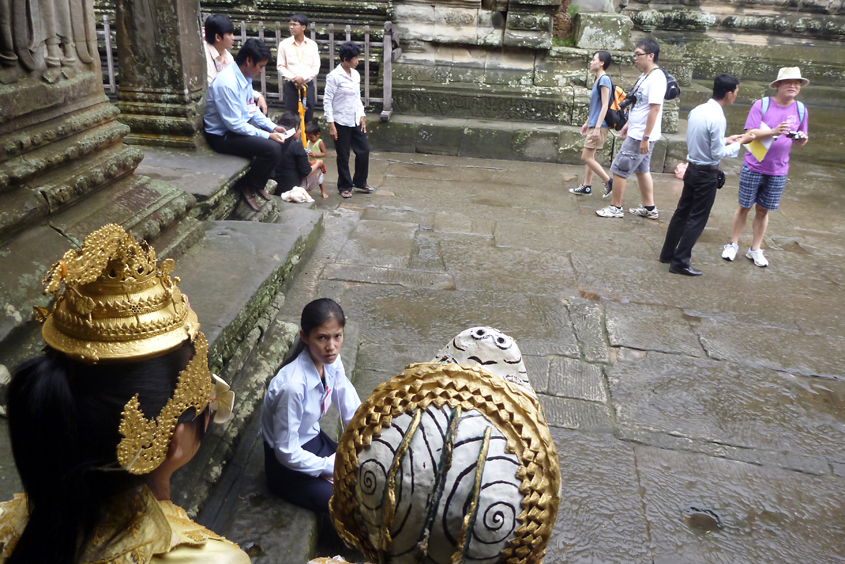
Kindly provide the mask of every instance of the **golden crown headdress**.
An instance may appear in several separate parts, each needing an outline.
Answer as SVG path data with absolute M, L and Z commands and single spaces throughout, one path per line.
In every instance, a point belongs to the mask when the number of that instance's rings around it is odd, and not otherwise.
M 178 287 L 179 277 L 170 278 L 175 262 L 168 258 L 158 266 L 154 249 L 144 241 L 138 242 L 119 225 L 109 224 L 86 237 L 80 250 L 69 250 L 44 276 L 45 294 L 54 294 L 55 300 L 52 310 L 36 307 L 36 318 L 43 322 L 42 335 L 49 346 L 81 362 L 90 363 L 118 361 L 131 362 L 158 356 L 179 347 L 188 339 L 194 343 L 195 353 L 188 365 L 179 375 L 174 394 L 155 419 L 147 419 L 141 411 L 137 394 L 125 405 L 119 429 L 123 438 L 118 446 L 118 461 L 123 468 L 134 474 L 145 474 L 159 466 L 166 456 L 178 418 L 191 406 L 199 414 L 210 404 L 219 409 L 214 422 L 223 423 L 231 416 L 234 394 L 223 381 L 209 373 L 207 340 L 200 331 L 197 317 Z

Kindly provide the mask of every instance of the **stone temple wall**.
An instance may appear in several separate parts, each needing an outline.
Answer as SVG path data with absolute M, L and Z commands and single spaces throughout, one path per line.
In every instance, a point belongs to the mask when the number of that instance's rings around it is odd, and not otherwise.
M 0 365 L 11 366 L 38 351 L 38 325 L 32 318 L 32 305 L 48 305 L 40 281 L 46 269 L 72 245 L 78 245 L 87 234 L 107 223 L 118 223 L 131 230 L 136 237 L 156 241 L 161 255 L 178 254 L 202 235 L 197 222 L 185 218 L 196 199 L 166 183 L 133 174 L 144 155 L 140 150 L 122 143 L 130 128 L 118 121 L 119 111 L 104 95 L 91 0 L 46 0 L 33 4 L 0 0 L 0 191 L 0 300 L 5 310 L 0 319 Z

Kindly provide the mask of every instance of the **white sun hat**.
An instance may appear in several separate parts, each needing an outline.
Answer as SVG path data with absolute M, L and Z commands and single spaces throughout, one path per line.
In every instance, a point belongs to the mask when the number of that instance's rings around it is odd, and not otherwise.
M 777 83 L 784 80 L 800 80 L 802 86 L 807 86 L 810 81 L 802 77 L 798 67 L 785 67 L 779 69 L 778 75 L 776 80 L 770 83 L 770 88 L 776 88 Z

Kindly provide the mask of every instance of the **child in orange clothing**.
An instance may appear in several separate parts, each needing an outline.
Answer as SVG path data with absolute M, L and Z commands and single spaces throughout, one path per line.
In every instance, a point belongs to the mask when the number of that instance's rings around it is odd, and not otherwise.
M 318 158 L 323 158 L 327 156 L 327 151 L 324 143 L 321 139 L 321 131 L 319 125 L 314 121 L 309 121 L 305 127 L 305 132 L 307 141 L 306 152 L 309 156 L 309 161 L 313 163 Z M 321 194 L 323 198 L 328 198 L 323 182 L 326 171 L 324 163 L 321 169 L 321 173 L 317 181 L 321 190 Z

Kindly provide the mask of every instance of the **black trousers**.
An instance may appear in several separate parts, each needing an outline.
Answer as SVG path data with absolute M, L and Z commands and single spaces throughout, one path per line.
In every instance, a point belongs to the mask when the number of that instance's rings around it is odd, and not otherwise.
M 283 88 L 284 104 L 286 111 L 291 111 L 298 115 L 298 110 L 299 94 L 297 89 L 293 82 L 285 80 Z M 316 93 L 315 82 L 313 79 L 306 83 L 306 102 L 305 123 L 312 121 L 316 102 Z
M 691 251 L 704 229 L 716 196 L 718 185 L 717 170 L 699 170 L 689 167 L 686 171 L 684 178 L 684 187 L 676 209 L 669 225 L 664 245 L 660 254 L 660 261 L 670 261 L 672 267 L 681 268 L 690 266 Z
M 271 492 L 300 507 L 319 513 L 329 513 L 329 501 L 332 495 L 332 484 L 321 477 L 314 477 L 290 469 L 281 464 L 276 457 L 272 448 L 268 443 L 264 442 L 265 466 L 265 471 L 268 487 Z M 338 444 L 321 431 L 319 435 L 302 446 L 303 449 L 321 457 L 327 457 L 335 453 Z
M 282 158 L 282 151 L 281 146 L 278 142 L 260 137 L 243 135 L 231 132 L 221 136 L 205 133 L 209 146 L 216 152 L 252 159 L 252 163 L 248 171 L 238 182 L 237 187 L 243 192 L 256 191 L 264 188 L 268 180 L 274 173 Z
M 342 126 L 335 123 L 338 139 L 334 142 L 337 155 L 337 166 L 338 174 L 337 187 L 339 192 L 343 192 L 355 187 L 363 188 L 367 185 L 369 158 L 369 146 L 367 137 L 360 125 L 354 127 Z M 351 177 L 349 167 L 350 147 L 355 155 L 355 169 L 354 178 Z

